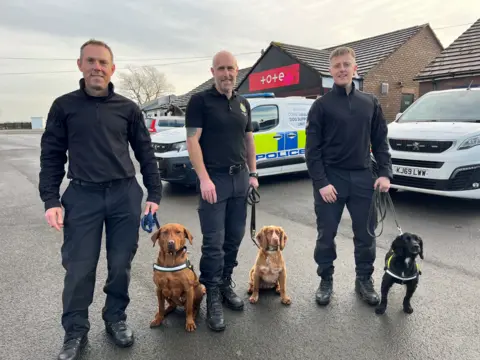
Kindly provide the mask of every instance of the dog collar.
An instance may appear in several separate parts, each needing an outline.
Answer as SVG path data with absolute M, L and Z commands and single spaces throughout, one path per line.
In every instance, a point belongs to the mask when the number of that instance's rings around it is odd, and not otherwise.
M 188 258 L 185 263 L 172 267 L 164 267 L 159 265 L 155 263 L 153 265 L 153 269 L 157 271 L 164 272 L 174 272 L 182 270 L 188 268 L 192 269 L 194 267 L 193 266 Z

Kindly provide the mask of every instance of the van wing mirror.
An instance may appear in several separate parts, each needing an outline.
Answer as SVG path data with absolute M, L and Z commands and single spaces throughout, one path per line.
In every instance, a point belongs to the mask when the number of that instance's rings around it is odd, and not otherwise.
M 253 132 L 258 132 L 260 129 L 259 123 L 256 121 L 254 121 L 252 122 Z
M 402 114 L 401 112 L 400 112 L 396 114 L 395 121 L 397 121 L 400 117 Z

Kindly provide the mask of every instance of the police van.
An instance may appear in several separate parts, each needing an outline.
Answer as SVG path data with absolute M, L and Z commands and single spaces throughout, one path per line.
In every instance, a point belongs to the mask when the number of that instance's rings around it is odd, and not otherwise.
M 305 154 L 305 142 L 306 138 L 305 131 L 307 116 L 310 108 L 315 100 L 302 97 L 291 97 L 277 98 L 271 93 L 243 95 L 250 103 L 254 138 L 256 149 L 257 170 L 259 177 L 306 171 Z M 182 127 L 163 131 L 152 136 L 152 144 L 158 164 L 162 180 L 174 184 L 181 184 L 189 187 L 195 186 L 197 178 L 189 158 L 186 143 L 186 127 Z

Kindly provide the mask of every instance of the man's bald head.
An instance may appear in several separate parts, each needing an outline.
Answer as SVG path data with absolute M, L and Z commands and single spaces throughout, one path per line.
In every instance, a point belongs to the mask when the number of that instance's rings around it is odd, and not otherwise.
M 212 66 L 211 71 L 214 78 L 216 87 L 219 92 L 225 94 L 230 97 L 233 91 L 236 81 L 238 73 L 238 66 L 237 61 L 233 54 L 230 52 L 224 50 L 215 54 L 212 60 Z
M 229 61 L 234 62 L 237 67 L 238 67 L 237 61 L 233 54 L 231 52 L 224 50 L 217 52 L 214 56 L 212 60 L 212 67 L 215 68 L 219 62 L 225 61 Z

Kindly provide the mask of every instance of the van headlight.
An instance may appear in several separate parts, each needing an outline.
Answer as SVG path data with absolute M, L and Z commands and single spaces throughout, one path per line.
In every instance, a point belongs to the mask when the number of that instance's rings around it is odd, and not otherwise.
M 458 150 L 469 149 L 478 145 L 480 145 L 480 135 L 477 135 L 467 139 L 463 142 L 462 142 L 458 148 Z
M 172 150 L 175 150 L 179 152 L 185 150 L 187 150 L 187 146 L 185 141 L 181 142 L 175 143 L 172 145 Z

